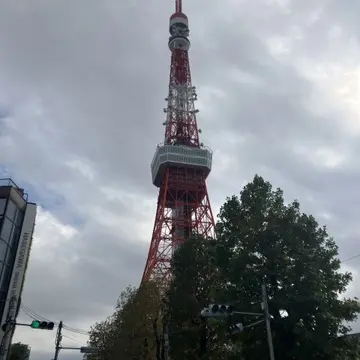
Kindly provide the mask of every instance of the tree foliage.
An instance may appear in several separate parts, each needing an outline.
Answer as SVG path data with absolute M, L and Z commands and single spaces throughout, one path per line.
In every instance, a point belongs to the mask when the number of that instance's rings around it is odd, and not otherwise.
M 255 176 L 254 180 L 244 187 L 240 195 L 229 198 L 221 208 L 217 225 L 217 238 L 214 257 L 212 254 L 211 269 L 205 269 L 204 261 L 215 249 L 195 241 L 189 242 L 179 250 L 174 260 L 174 277 L 172 287 L 179 290 L 173 300 L 169 299 L 176 324 L 188 324 L 192 319 L 196 310 L 202 308 L 201 300 L 210 299 L 220 303 L 230 302 L 240 311 L 261 312 L 261 284 L 265 283 L 268 291 L 270 311 L 273 317 L 272 328 L 276 358 L 284 360 L 310 359 L 343 359 L 342 354 L 348 353 L 348 359 L 355 359 L 352 349 L 355 345 L 339 340 L 338 336 L 346 334 L 351 329 L 344 324 L 355 320 L 360 310 L 357 300 L 341 298 L 352 278 L 350 273 L 341 273 L 337 247 L 333 239 L 328 235 L 326 227 L 321 227 L 312 216 L 301 213 L 299 204 L 296 200 L 289 204 L 285 204 L 281 189 L 273 190 L 271 184 L 265 181 L 260 176 Z M 208 335 L 208 355 L 204 358 L 222 359 L 226 350 L 228 359 L 241 355 L 244 359 L 254 360 L 268 358 L 268 348 L 264 323 L 246 330 L 236 338 L 220 336 L 221 332 L 213 325 L 217 334 L 213 342 Z M 257 319 L 248 316 L 230 319 L 248 326 Z M 172 337 L 172 349 L 180 349 L 186 338 Z M 191 359 L 200 359 L 201 355 L 194 352 L 194 341 L 190 338 L 190 349 L 184 349 L 192 354 Z M 206 271 L 214 277 L 205 291 L 203 278 Z M 201 327 L 193 326 L 192 338 L 201 338 Z M 197 295 L 201 290 L 206 295 L 201 298 Z M 199 253 L 198 246 L 207 250 Z M 287 316 L 281 316 L 286 310 Z M 208 332 L 211 327 L 208 323 Z
M 29 346 L 25 344 L 19 342 L 11 345 L 10 351 L 9 360 L 24 360 L 29 358 Z
M 261 285 L 265 284 L 267 288 L 272 331 L 276 360 L 354 360 L 359 358 L 359 341 L 357 337 L 347 336 L 350 330 L 349 324 L 356 319 L 360 309 L 357 299 L 344 299 L 344 294 L 353 277 L 349 272 L 340 272 L 338 248 L 325 227 L 320 226 L 313 216 L 302 213 L 298 200 L 286 205 L 281 189 L 272 189 L 271 183 L 256 175 L 252 182 L 246 185 L 239 195 L 228 198 L 221 208 L 216 228 L 217 240 L 213 241 L 196 236 L 190 239 L 175 252 L 172 263 L 173 277 L 166 294 L 166 312 L 163 307 L 156 284 L 152 283 L 145 284 L 139 289 L 128 288 L 121 296 L 114 314 L 104 322 L 95 325 L 91 333 L 91 345 L 99 347 L 103 360 L 122 359 L 162 359 L 156 356 L 157 343 L 154 328 L 154 321 L 164 314 L 168 326 L 170 345 L 170 356 L 172 360 L 218 360 L 226 359 L 261 360 L 270 358 L 264 322 L 251 326 L 255 322 L 262 319 L 251 316 L 235 315 L 226 320 L 204 320 L 199 316 L 203 307 L 211 303 L 232 304 L 239 311 L 261 313 Z M 238 322 L 245 324 L 245 331 L 237 336 L 230 336 L 227 331 L 229 325 Z
M 157 318 L 161 306 L 158 289 L 155 283 L 150 282 L 142 285 L 139 289 L 128 287 L 121 295 L 118 301 L 114 314 L 105 320 L 94 325 L 90 332 L 90 346 L 97 347 L 99 350 L 101 358 L 105 360 L 116 360 L 120 358 L 125 360 L 144 359 L 153 359 L 156 352 L 156 343 L 154 333 L 154 324 Z
M 211 299 L 211 293 L 216 281 L 216 273 L 214 265 L 215 257 L 215 245 L 214 241 L 204 239 L 198 236 L 195 236 L 187 241 L 174 255 L 173 262 L 173 280 L 168 291 L 169 321 L 170 343 L 171 359 L 176 360 L 185 358 L 190 360 L 197 359 L 204 351 L 205 346 L 204 341 L 207 334 L 205 326 L 199 315 L 201 310 Z

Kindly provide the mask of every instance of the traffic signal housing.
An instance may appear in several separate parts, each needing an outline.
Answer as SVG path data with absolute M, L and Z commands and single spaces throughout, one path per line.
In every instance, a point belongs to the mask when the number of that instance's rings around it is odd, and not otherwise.
M 236 324 L 229 326 L 228 331 L 231 335 L 239 334 L 240 333 L 244 331 L 244 327 L 242 323 L 236 323 Z
M 5 332 L 10 329 L 13 324 L 14 326 L 14 322 L 5 322 L 1 327 L 2 331 Z
M 200 314 L 203 317 L 213 318 L 216 317 L 227 317 L 232 315 L 234 310 L 234 309 L 231 305 L 217 304 L 210 304 L 210 305 L 202 310 Z
M 88 347 L 81 347 L 80 349 L 80 353 L 89 354 L 98 354 L 99 352 L 100 351 L 96 348 Z
M 37 320 L 33 320 L 30 326 L 31 328 L 35 329 L 52 330 L 54 329 L 54 322 L 41 321 Z

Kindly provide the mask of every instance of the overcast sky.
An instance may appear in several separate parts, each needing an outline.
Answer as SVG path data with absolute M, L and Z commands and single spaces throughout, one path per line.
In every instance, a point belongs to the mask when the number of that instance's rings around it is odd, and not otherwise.
M 35 238 L 22 302 L 35 312 L 55 321 L 63 320 L 68 326 L 88 330 L 90 325 L 110 314 L 121 291 L 129 284 L 138 285 L 144 268 L 154 219 L 157 191 L 151 184 L 150 165 L 155 147 L 163 138 L 164 107 L 168 84 L 170 53 L 167 47 L 169 17 L 173 10 L 172 0 L 15 0 L 0 0 L 0 176 L 9 175 L 28 190 L 30 199 L 39 203 Z M 360 153 L 359 24 L 360 2 L 356 0 L 184 0 L 183 10 L 189 15 L 192 46 L 190 57 L 194 84 L 197 88 L 199 113 L 198 122 L 203 131 L 201 140 L 214 150 L 214 161 L 208 187 L 215 214 L 226 197 L 238 192 L 257 173 L 283 189 L 287 200 L 298 198 L 304 211 L 313 213 L 337 239 L 342 260 L 359 253 Z M 17 331 L 15 340 L 30 344 L 33 352 L 32 359 L 51 360 L 55 333 L 22 328 Z M 85 346 L 87 337 L 66 331 L 63 346 Z M 357 277 L 360 261 L 359 257 L 344 264 Z M 81 358 L 77 353 L 63 351 L 60 357 L 66 359 Z M 360 296 L 360 290 L 353 284 L 349 294 Z M 21 321 L 31 320 L 22 313 Z

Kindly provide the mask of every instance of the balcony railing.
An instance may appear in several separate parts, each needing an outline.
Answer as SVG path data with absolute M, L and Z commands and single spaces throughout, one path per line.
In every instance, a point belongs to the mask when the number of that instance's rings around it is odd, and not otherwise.
M 25 190 L 17 186 L 15 182 L 10 178 L 4 178 L 0 179 L 0 187 L 13 187 L 26 202 L 28 199 L 28 194 L 23 191 Z

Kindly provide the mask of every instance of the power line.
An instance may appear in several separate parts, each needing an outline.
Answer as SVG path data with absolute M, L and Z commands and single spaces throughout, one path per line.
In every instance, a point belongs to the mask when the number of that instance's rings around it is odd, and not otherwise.
M 23 312 L 31 318 L 33 318 L 44 321 L 50 322 L 51 320 L 48 319 L 44 317 L 32 310 L 24 304 L 20 304 L 22 305 L 20 307 Z M 82 335 L 87 336 L 89 335 L 89 332 L 85 330 L 79 329 L 72 327 L 68 326 L 64 324 L 63 327 L 65 329 L 71 332 Z M 54 322 L 55 325 L 57 325 L 60 323 Z
M 27 315 L 31 318 L 34 319 L 34 318 L 40 320 L 50 322 L 50 320 L 38 314 L 27 307 L 25 306 L 21 306 L 21 310 Z M 87 331 L 79 329 L 73 328 L 65 325 L 62 327 L 67 330 L 74 333 L 86 336 L 88 336 L 89 333 Z M 57 325 L 60 323 L 54 322 L 55 325 Z
M 71 332 L 82 335 L 87 336 L 89 335 L 89 332 L 84 330 L 76 329 L 69 327 L 65 325 L 64 324 L 64 329 L 65 329 Z
M 40 315 L 33 311 L 25 305 L 21 304 L 20 307 L 27 315 L 36 319 L 39 320 L 50 322 L 50 320 Z M 55 323 L 55 322 L 53 323 L 57 325 L 59 323 Z
M 71 337 L 67 335 L 63 335 L 65 334 L 61 335 L 66 338 L 76 342 L 80 344 L 83 344 L 83 342 L 77 339 Z
M 360 254 L 356 254 L 358 255 L 355 255 L 347 259 L 340 261 L 342 263 L 352 260 L 356 258 L 359 258 L 360 256 Z

